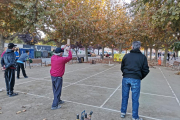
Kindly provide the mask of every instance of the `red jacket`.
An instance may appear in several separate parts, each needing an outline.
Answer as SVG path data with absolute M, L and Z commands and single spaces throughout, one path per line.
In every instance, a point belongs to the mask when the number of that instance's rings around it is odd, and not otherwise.
M 53 55 L 51 58 L 51 68 L 50 72 L 51 76 L 56 77 L 62 77 L 64 75 L 65 69 L 65 64 L 71 60 L 72 58 L 72 54 L 70 50 L 69 53 L 68 57 L 62 57 L 57 55 Z

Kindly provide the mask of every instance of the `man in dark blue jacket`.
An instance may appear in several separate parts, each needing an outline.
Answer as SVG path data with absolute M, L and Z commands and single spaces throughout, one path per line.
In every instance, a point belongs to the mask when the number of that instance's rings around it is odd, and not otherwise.
M 132 45 L 133 49 L 129 52 L 131 53 L 125 55 L 122 61 L 121 68 L 122 73 L 123 71 L 122 89 L 122 96 L 121 113 L 121 117 L 124 118 L 126 114 L 128 101 L 129 95 L 129 91 L 131 87 L 132 95 L 132 119 L 135 120 L 142 120 L 142 118 L 139 118 L 138 113 L 139 106 L 140 88 L 141 84 L 141 80 L 144 79 L 149 72 L 149 69 L 146 56 L 143 55 L 140 50 L 141 44 L 142 43 L 138 41 L 134 41 Z
M 6 85 L 7 95 L 11 96 L 10 97 L 18 95 L 18 94 L 13 92 L 14 88 L 15 80 L 15 73 L 16 65 L 15 67 L 16 56 L 14 52 L 16 45 L 12 44 L 14 43 L 9 43 L 8 46 L 8 48 L 3 56 L 1 60 L 2 70 L 5 70 L 5 79 Z

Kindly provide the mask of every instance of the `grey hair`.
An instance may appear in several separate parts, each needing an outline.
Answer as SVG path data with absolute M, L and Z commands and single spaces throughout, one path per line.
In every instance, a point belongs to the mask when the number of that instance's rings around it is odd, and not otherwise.
M 134 41 L 132 44 L 133 49 L 138 49 L 136 48 L 140 49 L 141 45 L 141 42 L 139 41 Z

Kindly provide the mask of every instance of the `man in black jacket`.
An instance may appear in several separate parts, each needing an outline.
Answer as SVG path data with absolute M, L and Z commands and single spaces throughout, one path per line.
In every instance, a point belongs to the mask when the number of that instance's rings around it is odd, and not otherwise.
M 16 65 L 15 67 L 16 56 L 14 52 L 16 45 L 12 44 L 14 43 L 10 43 L 8 44 L 8 48 L 7 50 L 3 56 L 1 60 L 2 70 L 5 70 L 5 79 L 6 85 L 7 95 L 9 95 L 9 97 L 10 97 L 18 95 L 18 94 L 13 92 L 14 88 L 15 80 L 15 71 L 16 67 L 15 69 Z
M 134 41 L 132 45 L 133 49 L 129 52 L 131 53 L 125 55 L 122 61 L 121 66 L 121 71 L 123 72 L 122 89 L 122 96 L 121 113 L 121 117 L 124 118 L 126 114 L 128 101 L 129 95 L 129 91 L 131 87 L 132 95 L 132 119 L 135 120 L 142 120 L 142 118 L 139 118 L 138 114 L 139 104 L 140 88 L 141 84 L 141 80 L 144 79 L 149 72 L 149 69 L 146 56 L 143 55 L 140 50 L 141 44 L 142 43 L 138 41 Z

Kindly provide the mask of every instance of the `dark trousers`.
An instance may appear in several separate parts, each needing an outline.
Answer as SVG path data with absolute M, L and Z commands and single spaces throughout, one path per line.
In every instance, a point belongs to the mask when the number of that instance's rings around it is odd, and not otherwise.
M 19 78 L 20 72 L 20 67 L 22 70 L 23 76 L 26 77 L 27 76 L 24 68 L 24 64 L 22 63 L 17 63 L 17 78 Z
M 59 103 L 61 99 L 60 100 L 61 94 L 62 89 L 63 81 L 62 77 L 55 77 L 51 76 L 52 82 L 52 86 L 53 90 L 54 98 L 53 102 L 52 107 L 54 107 L 58 106 L 58 102 Z
M 8 94 L 12 94 L 14 89 L 15 81 L 15 69 L 6 69 L 5 72 L 5 77 L 6 89 Z

